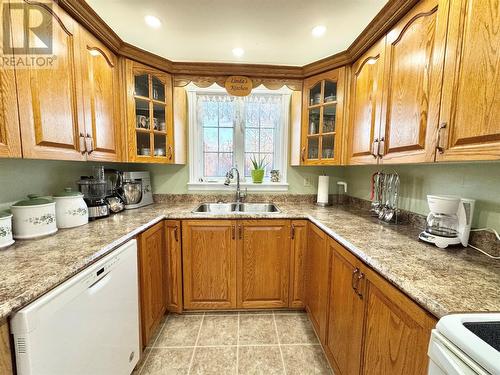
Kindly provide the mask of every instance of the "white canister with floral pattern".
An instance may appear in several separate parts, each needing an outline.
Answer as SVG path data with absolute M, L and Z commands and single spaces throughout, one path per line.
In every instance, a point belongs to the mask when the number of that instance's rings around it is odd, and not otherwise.
M 65 188 L 65 190 L 58 194 L 54 195 L 54 199 L 56 204 L 56 212 L 57 228 L 70 228 L 88 224 L 88 208 L 81 193 L 72 191 L 71 188 Z
M 12 214 L 8 212 L 0 212 L 0 249 L 6 248 L 11 245 L 15 242 L 12 236 Z
M 32 194 L 28 195 L 28 199 L 17 202 L 11 206 L 11 211 L 13 215 L 13 235 L 14 239 L 32 239 L 52 234 L 57 232 L 55 209 L 55 202 L 49 199 L 41 198 L 37 195 Z

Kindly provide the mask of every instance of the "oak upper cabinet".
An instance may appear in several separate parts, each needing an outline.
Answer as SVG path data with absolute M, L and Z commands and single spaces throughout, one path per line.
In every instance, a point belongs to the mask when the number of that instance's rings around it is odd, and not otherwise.
M 172 312 L 181 313 L 183 309 L 182 292 L 182 262 L 181 239 L 181 225 L 180 221 L 172 220 L 167 220 L 164 222 L 165 228 L 166 258 L 166 274 L 164 283 L 167 289 L 167 309 Z
M 419 162 L 434 161 L 436 141 L 436 131 L 438 122 L 444 58 L 444 50 L 446 43 L 447 13 L 447 1 L 422 0 L 386 35 L 384 90 L 381 128 L 376 147 L 383 163 Z
M 288 307 L 290 255 L 290 241 L 291 233 L 289 220 L 242 220 L 237 222 L 238 242 L 237 266 L 238 298 L 237 308 L 277 308 Z
M 381 117 L 385 47 L 385 38 L 377 43 L 353 64 L 352 69 L 350 99 L 350 117 L 347 138 L 347 164 L 368 164 L 377 163 L 378 159 L 376 147 L 378 140 Z
M 301 163 L 305 165 L 340 165 L 342 153 L 343 121 L 345 66 L 322 74 L 310 77 L 304 80 L 303 90 L 301 158 Z
M 6 66 L 6 64 L 1 64 L 0 69 L 0 157 L 21 157 L 21 144 L 18 117 L 17 96 L 15 78 L 15 70 Z M 0 14 L 4 15 L 4 8 L 9 6 L 7 0 L 0 0 Z M 0 54 L 6 58 L 14 56 L 3 50 L 3 42 L 0 46 Z M 4 40 L 4 30 L 3 26 L 0 30 L 0 41 Z
M 231 220 L 190 220 L 182 222 L 182 239 L 184 302 L 184 309 L 223 309 L 236 308 L 236 222 Z
M 307 240 L 308 222 L 305 220 L 293 220 L 291 223 L 291 237 L 290 272 L 289 305 L 292 308 L 305 308 L 305 282 L 306 270 L 307 248 Z
M 332 272 L 329 293 L 328 324 L 328 332 L 325 347 L 325 351 L 335 369 L 335 373 L 344 374 L 359 374 L 360 368 L 364 314 L 364 302 L 357 288 L 362 276 L 359 260 L 343 248 L 333 239 L 328 239 L 328 246 L 332 255 Z
M 426 375 L 428 364 L 427 351 L 431 330 L 435 327 L 436 319 L 430 315 L 379 275 L 367 268 L 365 278 L 361 280 L 359 288 L 366 305 L 365 315 L 362 372 L 367 375 L 386 374 Z
M 492 0 L 477 2 L 470 0 L 454 0 L 450 2 L 450 16 L 440 123 L 444 128 L 440 130 L 437 161 L 482 160 L 500 159 L 500 94 L 498 89 L 500 85 L 500 34 L 497 29 L 500 22 L 500 2 Z
M 167 292 L 165 285 L 166 263 L 167 261 L 165 248 L 164 225 L 162 221 L 139 235 L 138 239 L 139 247 L 139 271 L 141 319 L 142 345 L 146 346 L 159 324 L 166 310 Z
M 116 56 L 91 34 L 82 28 L 80 49 L 82 68 L 82 87 L 84 111 L 85 133 L 87 144 L 88 160 L 119 161 L 121 154 L 121 142 L 124 137 L 121 127 L 119 94 L 120 86 L 119 67 Z
M 322 343 L 324 343 L 326 338 L 327 316 L 328 297 L 330 262 L 329 263 L 330 255 L 327 245 L 327 235 L 315 225 L 310 223 L 308 231 L 308 244 L 307 255 L 306 278 L 306 308 L 309 314 L 310 319 Z
M 127 104 L 128 144 L 127 160 L 131 162 L 160 163 L 174 163 L 173 121 L 172 80 L 171 75 L 127 59 L 125 64 L 127 87 L 126 100 Z
M 16 70 L 19 105 L 19 114 L 22 139 L 22 148 L 23 156 L 27 158 L 81 160 L 86 160 L 84 125 L 83 114 L 80 91 L 81 90 L 79 40 L 79 25 L 55 3 L 51 3 L 51 8 L 42 3 L 20 3 L 25 5 L 25 12 L 32 8 L 48 16 L 53 27 L 37 28 L 38 38 L 52 40 L 52 50 L 42 56 L 39 61 L 44 61 L 43 66 L 31 65 Z M 22 17 L 11 17 L 14 37 L 18 40 L 23 40 L 24 31 Z M 30 57 L 37 54 L 35 40 L 30 38 L 23 49 L 23 55 Z M 48 34 L 51 30 L 52 35 Z

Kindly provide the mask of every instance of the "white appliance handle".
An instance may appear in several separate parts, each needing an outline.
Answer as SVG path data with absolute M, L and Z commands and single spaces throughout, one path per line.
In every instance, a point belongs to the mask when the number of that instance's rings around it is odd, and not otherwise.
M 110 271 L 94 283 L 88 287 L 88 291 L 87 291 L 89 295 L 92 295 L 96 293 L 100 290 L 107 284 L 108 284 L 111 279 L 111 271 Z
M 440 343 L 434 340 L 431 342 L 431 346 L 430 350 L 432 353 L 431 357 L 433 358 L 434 363 L 440 367 L 448 375 L 471 375 L 478 374 L 460 360 L 455 354 L 448 350 Z

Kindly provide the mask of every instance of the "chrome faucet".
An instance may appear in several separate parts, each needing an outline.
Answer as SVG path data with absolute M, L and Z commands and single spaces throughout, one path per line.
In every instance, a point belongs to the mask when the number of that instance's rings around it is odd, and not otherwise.
M 235 200 L 237 203 L 241 203 L 244 198 L 245 198 L 247 194 L 245 188 L 245 193 L 242 193 L 240 187 L 240 175 L 239 171 L 236 167 L 232 167 L 226 174 L 226 178 L 224 184 L 224 185 L 229 186 L 231 182 L 231 178 L 232 180 L 234 178 L 233 171 L 236 171 L 236 176 L 237 180 L 236 189 Z

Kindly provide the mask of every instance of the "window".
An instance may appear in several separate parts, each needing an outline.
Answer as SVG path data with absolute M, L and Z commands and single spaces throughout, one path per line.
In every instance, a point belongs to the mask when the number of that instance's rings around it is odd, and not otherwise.
M 239 169 L 242 182 L 251 190 L 286 190 L 287 145 L 290 97 L 290 92 L 287 88 L 279 90 L 255 89 L 249 96 L 241 98 L 228 95 L 225 90 L 215 87 L 201 89 L 194 86 L 188 88 L 189 102 L 190 146 L 190 190 L 210 190 L 222 186 L 226 173 L 234 166 Z M 264 184 L 252 184 L 251 175 L 251 157 L 266 163 Z M 279 183 L 270 183 L 270 172 L 273 168 L 279 170 L 281 178 Z

